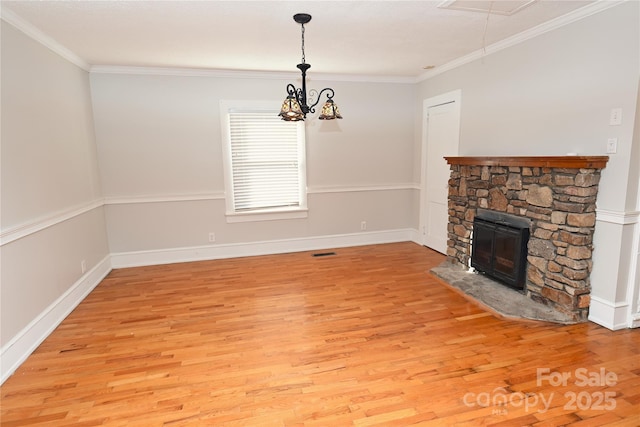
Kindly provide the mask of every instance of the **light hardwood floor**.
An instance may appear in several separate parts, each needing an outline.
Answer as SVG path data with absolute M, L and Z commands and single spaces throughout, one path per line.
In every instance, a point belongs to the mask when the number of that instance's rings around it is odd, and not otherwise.
M 640 426 L 640 330 L 610 331 L 592 323 L 567 326 L 498 318 L 457 293 L 427 271 L 444 260 L 443 256 L 411 242 L 336 249 L 333 256 L 313 257 L 310 252 L 114 270 L 1 387 L 1 426 L 41 425 L 60 426 L 366 426 L 445 425 L 554 426 Z

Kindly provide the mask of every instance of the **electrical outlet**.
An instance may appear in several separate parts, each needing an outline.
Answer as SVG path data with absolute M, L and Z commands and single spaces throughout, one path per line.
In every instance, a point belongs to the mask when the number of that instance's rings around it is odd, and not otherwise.
M 214 243 L 216 239 L 215 238 L 215 234 L 214 232 L 210 232 L 208 236 L 208 238 L 209 242 Z
M 362 221 L 361 223 L 361 227 L 360 227 L 362 231 L 366 230 L 367 226 L 367 225 L 366 221 Z
M 86 271 L 86 260 L 81 260 L 81 272 L 83 275 Z

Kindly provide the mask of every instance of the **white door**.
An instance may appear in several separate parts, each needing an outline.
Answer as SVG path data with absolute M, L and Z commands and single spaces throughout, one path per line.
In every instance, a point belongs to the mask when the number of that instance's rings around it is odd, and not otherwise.
M 450 168 L 444 157 L 458 155 L 460 117 L 460 93 L 457 91 L 447 98 L 438 97 L 425 101 L 425 116 L 423 122 L 425 128 L 423 146 L 426 157 L 423 161 L 423 180 L 422 187 L 424 191 L 421 213 L 421 228 L 423 235 L 423 244 L 442 253 L 446 253 L 447 246 L 448 202 L 448 182 L 450 174 Z

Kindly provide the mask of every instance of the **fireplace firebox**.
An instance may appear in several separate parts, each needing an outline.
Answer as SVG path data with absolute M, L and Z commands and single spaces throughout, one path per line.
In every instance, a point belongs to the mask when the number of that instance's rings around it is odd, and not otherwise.
M 517 290 L 524 290 L 526 281 L 527 247 L 530 230 L 530 220 L 498 212 L 480 209 L 474 219 L 473 226 L 473 236 L 471 266 L 477 270 Z

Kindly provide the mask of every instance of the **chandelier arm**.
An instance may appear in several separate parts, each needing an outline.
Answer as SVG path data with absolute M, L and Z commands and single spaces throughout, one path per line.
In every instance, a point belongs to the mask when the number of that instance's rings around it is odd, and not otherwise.
M 320 102 L 321 97 L 323 93 L 327 92 L 327 98 L 328 100 L 332 100 L 332 99 L 335 94 L 333 89 L 331 88 L 323 88 L 318 94 L 318 95 L 314 103 L 309 106 L 309 111 L 312 113 L 316 112 L 314 107 Z
M 293 84 L 289 83 L 286 88 L 288 94 L 291 95 L 296 95 L 296 99 L 297 97 L 297 90 Z
M 300 106 L 304 113 L 305 108 L 307 108 L 306 104 L 306 100 L 302 90 L 301 88 L 296 88 L 293 84 L 289 83 L 286 88 L 288 95 L 293 96 L 294 96 L 297 102 Z
M 308 102 L 313 104 L 312 106 L 316 104 L 314 104 L 314 100 L 318 99 L 318 91 L 314 89 L 310 89 L 308 92 L 307 97 Z

